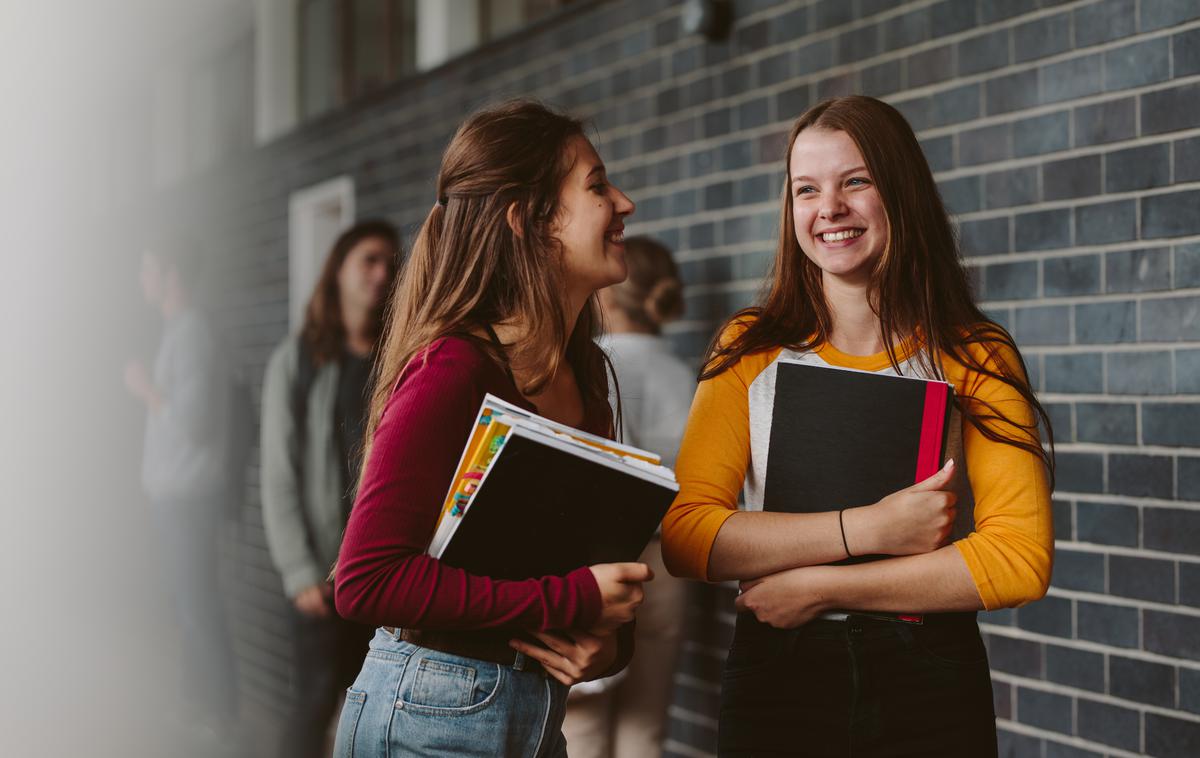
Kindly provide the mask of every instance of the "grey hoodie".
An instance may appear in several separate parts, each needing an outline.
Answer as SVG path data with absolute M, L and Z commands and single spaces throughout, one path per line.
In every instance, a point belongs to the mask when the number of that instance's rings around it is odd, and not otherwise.
M 232 410 L 230 395 L 232 378 L 226 358 L 210 325 L 199 312 L 190 309 L 177 314 L 166 322 L 152 372 L 152 380 L 162 399 L 162 405 L 147 416 L 142 466 L 142 484 L 149 498 L 160 506 L 176 503 L 186 503 L 226 495 L 229 481 L 229 434 Z
M 270 554 L 283 579 L 284 589 L 289 597 L 324 581 L 336 560 L 343 531 L 342 494 L 349 483 L 345 482 L 334 419 L 340 369 L 336 360 L 323 365 L 314 373 L 307 399 L 307 434 L 299 431 L 292 398 L 299 371 L 299 336 L 291 335 L 274 350 L 265 373 L 262 406 L 261 441 L 261 485 L 264 525 Z

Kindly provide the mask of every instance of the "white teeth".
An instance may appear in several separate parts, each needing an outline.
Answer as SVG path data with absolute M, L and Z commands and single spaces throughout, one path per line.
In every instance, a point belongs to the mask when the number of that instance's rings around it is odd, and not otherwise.
M 617 244 L 623 243 L 624 239 L 623 231 L 619 231 L 615 232 L 612 232 L 607 235 L 609 240 Z
M 853 230 L 846 230 L 824 234 L 820 235 L 825 242 L 833 242 L 840 241 L 861 236 L 866 231 L 858 228 Z

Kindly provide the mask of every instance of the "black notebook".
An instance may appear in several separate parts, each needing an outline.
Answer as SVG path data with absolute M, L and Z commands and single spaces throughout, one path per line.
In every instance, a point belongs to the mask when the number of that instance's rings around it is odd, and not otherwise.
M 764 510 L 782 512 L 821 512 L 872 504 L 937 472 L 943 463 L 949 421 L 953 405 L 953 388 L 944 382 L 781 360 L 778 364 L 764 495 Z M 868 560 L 871 556 L 861 556 L 850 561 Z
M 485 400 L 459 470 L 460 483 L 453 486 L 430 552 L 448 565 L 498 579 L 518 579 L 565 574 L 580 567 L 601 563 L 637 561 L 678 491 L 672 471 L 658 464 L 658 456 L 559 425 L 488 396 Z

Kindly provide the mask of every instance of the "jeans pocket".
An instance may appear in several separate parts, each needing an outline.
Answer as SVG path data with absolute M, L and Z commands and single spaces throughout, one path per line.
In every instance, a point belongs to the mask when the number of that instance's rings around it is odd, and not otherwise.
M 458 663 L 432 658 L 418 660 L 408 682 L 402 683 L 398 707 L 411 711 L 442 715 L 452 715 L 473 713 L 487 707 L 500 690 L 505 669 L 497 664 L 463 659 Z
M 336 734 L 334 753 L 335 758 L 352 758 L 354 753 L 354 744 L 360 718 L 367 700 L 367 693 L 348 688 L 346 692 L 345 703 L 340 717 Z

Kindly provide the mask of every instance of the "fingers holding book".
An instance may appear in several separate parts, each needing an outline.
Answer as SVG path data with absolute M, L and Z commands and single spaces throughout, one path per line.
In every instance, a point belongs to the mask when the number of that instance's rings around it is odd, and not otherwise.
M 633 620 L 637 608 L 643 603 L 644 595 L 642 583 L 653 580 L 653 572 L 648 565 L 641 563 L 640 562 L 598 564 L 590 567 L 599 587 L 603 605 L 601 615 L 592 630 L 601 634 L 614 631 L 619 627 Z
M 952 488 L 957 471 L 954 460 L 950 460 L 935 474 L 911 486 L 888 495 L 874 505 L 846 510 L 844 514 L 846 538 L 849 551 L 854 555 L 873 554 L 906 555 L 929 552 L 943 546 L 953 527 L 957 514 L 956 505 L 957 497 Z
M 534 636 L 543 643 L 544 647 L 519 639 L 510 640 L 511 647 L 542 664 L 547 672 L 565 685 L 569 686 L 600 677 L 612 667 L 618 654 L 618 640 L 615 634 L 599 635 L 572 629 L 570 632 L 533 632 Z

